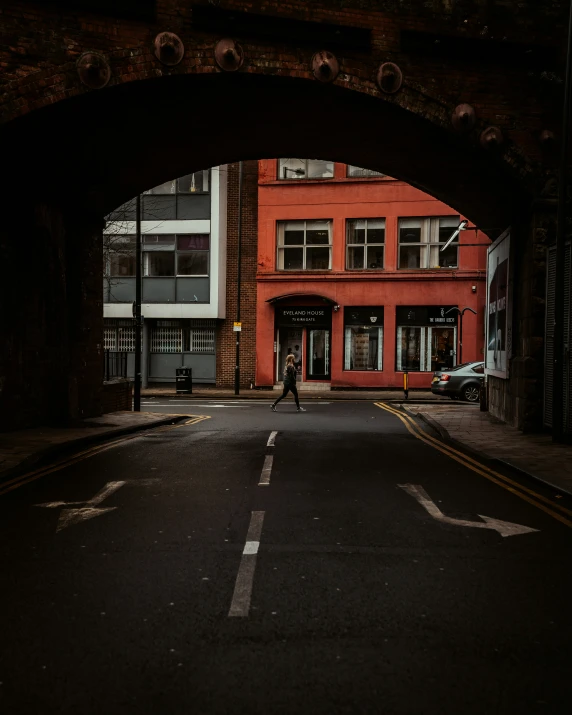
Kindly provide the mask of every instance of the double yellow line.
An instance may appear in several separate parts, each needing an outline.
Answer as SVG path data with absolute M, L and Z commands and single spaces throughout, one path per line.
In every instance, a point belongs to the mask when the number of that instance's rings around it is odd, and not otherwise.
M 140 432 L 90 448 L 58 461 L 48 466 L 31 471 L 0 484 L 0 496 L 49 474 L 60 470 L 91 457 L 125 442 L 142 436 L 144 432 Z M 211 418 L 203 415 L 193 416 L 188 415 L 191 419 L 180 424 L 163 426 L 155 429 L 154 431 L 165 431 L 187 425 L 195 424 Z
M 445 444 L 422 430 L 411 416 L 407 415 L 393 407 L 376 401 L 375 405 L 399 418 L 410 433 L 418 439 L 475 472 L 546 513 L 572 529 L 572 520 L 566 517 L 572 517 L 572 511 L 554 502 L 546 497 L 491 469 L 469 456 Z

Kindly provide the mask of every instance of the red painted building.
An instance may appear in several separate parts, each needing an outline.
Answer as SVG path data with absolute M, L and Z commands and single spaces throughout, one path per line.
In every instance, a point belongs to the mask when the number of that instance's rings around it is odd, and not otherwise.
M 458 363 L 459 333 L 458 309 L 471 308 L 478 313 L 464 312 L 462 361 L 471 361 L 483 358 L 486 252 L 487 238 L 469 222 L 445 250 L 441 250 L 464 218 L 449 207 L 404 182 L 344 164 L 314 160 L 282 159 L 259 161 L 259 191 L 256 362 L 256 385 L 269 386 L 281 380 L 282 366 L 289 351 L 295 353 L 302 383 L 324 383 L 324 387 L 390 388 L 403 386 L 403 370 L 408 370 L 410 388 L 428 388 L 432 370 Z

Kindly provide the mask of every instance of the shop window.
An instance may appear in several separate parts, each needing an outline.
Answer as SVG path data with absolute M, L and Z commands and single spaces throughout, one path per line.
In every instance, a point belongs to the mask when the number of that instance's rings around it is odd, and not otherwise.
M 151 329 L 150 344 L 150 352 L 157 353 L 211 353 L 215 353 L 215 325 L 213 320 L 204 320 L 190 321 L 170 320 L 157 320 L 155 326 Z
M 380 172 L 355 166 L 349 165 L 347 167 L 347 176 L 353 178 L 365 178 L 382 177 L 387 176 Z
M 178 353 L 182 352 L 183 336 L 183 331 L 178 321 L 159 320 L 151 331 L 150 342 L 150 351 L 154 353 Z
M 329 179 L 334 177 L 334 162 L 312 159 L 279 159 L 278 164 L 278 178 L 282 180 L 311 179 Z
M 107 234 L 104 237 L 104 250 L 107 259 L 109 275 L 112 277 L 131 277 L 135 276 L 136 261 L 135 260 L 135 239 L 131 236 L 115 236 Z
M 104 349 L 116 352 L 135 352 L 135 329 L 132 319 L 107 319 L 104 324 Z
M 344 370 L 367 371 L 372 370 L 382 370 L 383 342 L 383 307 L 374 308 L 370 307 L 345 307 L 344 312 Z
M 451 367 L 456 363 L 454 359 L 456 340 L 456 327 L 441 328 L 421 326 L 397 326 L 397 371 L 433 371 Z
M 195 327 L 185 331 L 185 339 L 184 348 L 185 352 L 200 353 L 215 353 L 215 327 Z
M 458 267 L 458 237 L 443 253 L 440 249 L 448 240 L 459 224 L 459 216 L 452 217 L 430 218 L 411 218 L 399 220 L 399 254 L 398 269 L 405 269 L 454 268 Z
M 331 221 L 292 221 L 288 222 L 279 222 L 277 226 L 278 234 L 278 249 L 277 264 L 278 270 L 329 270 L 331 266 Z
M 384 265 L 385 219 L 357 219 L 347 221 L 347 248 L 346 267 L 350 270 L 362 269 L 369 270 L 382 269 Z

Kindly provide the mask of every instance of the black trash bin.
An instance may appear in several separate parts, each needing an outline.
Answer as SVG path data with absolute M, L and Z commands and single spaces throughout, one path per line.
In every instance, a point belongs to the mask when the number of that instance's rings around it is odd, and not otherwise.
M 192 394 L 192 368 L 188 367 L 181 367 L 176 369 L 176 390 L 177 394 Z

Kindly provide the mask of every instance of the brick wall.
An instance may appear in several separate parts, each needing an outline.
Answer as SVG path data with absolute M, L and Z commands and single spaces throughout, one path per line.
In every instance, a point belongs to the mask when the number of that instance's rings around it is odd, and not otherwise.
M 248 388 L 255 378 L 256 348 L 256 280 L 257 258 L 258 186 L 258 161 L 243 161 L 242 235 L 241 246 L 241 315 L 242 329 L 240 337 L 240 385 Z M 238 205 L 239 183 L 238 162 L 227 166 L 228 174 L 228 200 L 226 320 L 217 328 L 217 386 L 233 386 L 235 378 L 236 334 L 233 330 L 233 324 L 236 319 L 237 307 Z
M 129 380 L 119 379 L 117 380 L 112 380 L 103 384 L 102 395 L 102 414 L 119 411 L 131 411 L 132 407 L 132 384 Z

